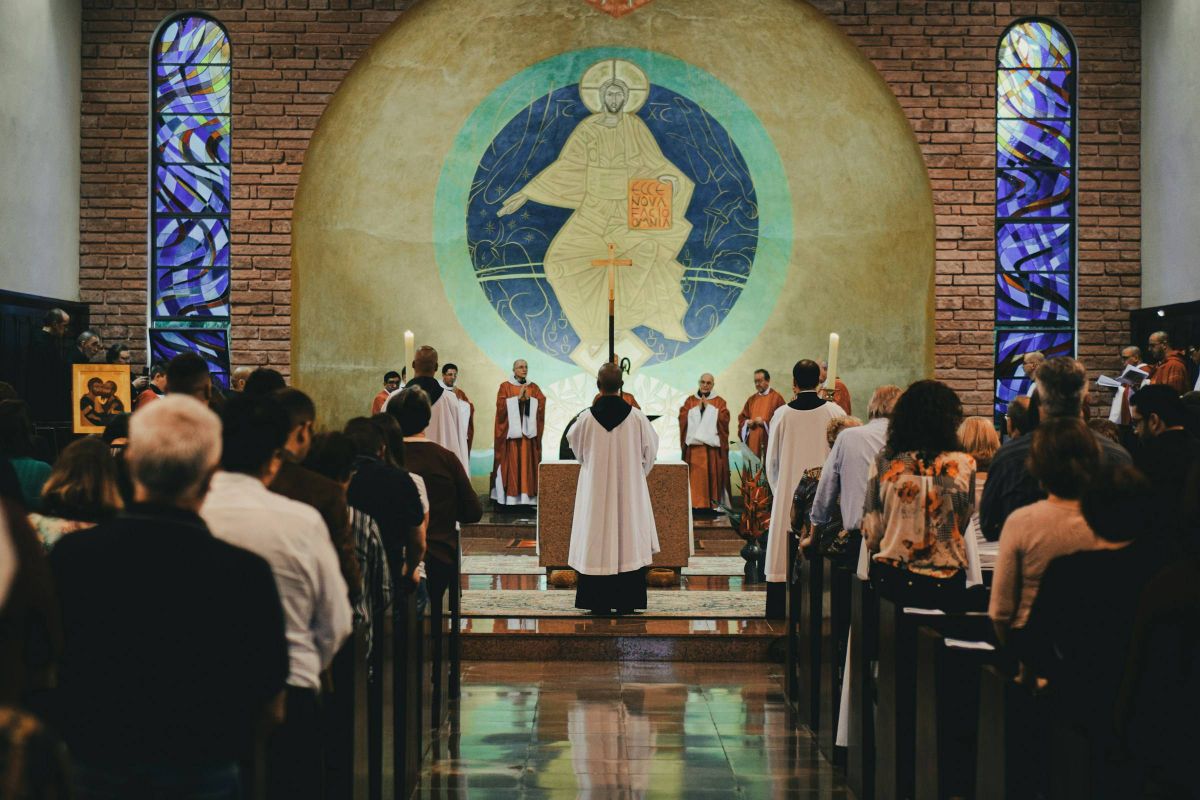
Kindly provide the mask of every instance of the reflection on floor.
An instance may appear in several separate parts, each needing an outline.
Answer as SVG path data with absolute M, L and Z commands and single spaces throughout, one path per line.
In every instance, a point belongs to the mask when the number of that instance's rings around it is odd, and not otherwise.
M 423 772 L 418 798 L 583 798 L 587 800 L 677 798 L 849 798 L 845 785 L 818 753 L 812 737 L 798 728 L 782 696 L 779 666 L 760 663 L 470 662 L 464 664 L 462 700 L 452 717 L 451 729 L 435 745 L 435 759 Z

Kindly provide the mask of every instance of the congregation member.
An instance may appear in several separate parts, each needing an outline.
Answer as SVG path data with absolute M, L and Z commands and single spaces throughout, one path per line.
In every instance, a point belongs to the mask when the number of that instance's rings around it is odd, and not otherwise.
M 1040 367 L 1046 359 L 1044 354 L 1039 351 L 1033 351 L 1025 354 L 1022 358 L 1022 365 L 1025 375 L 1030 381 L 1030 385 L 1026 393 L 1027 396 L 1032 397 L 1037 387 L 1037 374 Z
M 1134 463 L 1149 478 L 1152 488 L 1147 498 L 1150 504 L 1148 511 L 1163 532 L 1176 539 L 1186 536 L 1188 530 L 1197 526 L 1197 520 L 1188 518 L 1183 512 L 1187 480 L 1194 469 L 1200 469 L 1200 442 L 1187 428 L 1189 417 L 1185 404 L 1172 387 L 1155 384 L 1141 389 L 1132 396 L 1130 402 L 1134 430 L 1139 440 Z
M 51 471 L 49 464 L 35 457 L 37 451 L 32 423 L 25 403 L 20 400 L 0 400 L 0 460 L 6 460 L 15 472 L 21 490 L 21 500 L 26 509 L 37 511 L 40 507 L 43 486 Z
M 460 525 L 477 522 L 482 518 L 483 508 L 462 464 L 453 453 L 427 437 L 427 431 L 432 413 L 429 399 L 419 387 L 411 387 L 389 400 L 387 411 L 399 424 L 404 437 L 403 443 L 406 468 L 423 482 L 428 504 L 425 569 L 430 596 L 436 609 L 446 588 L 453 590 L 458 577 Z
M 1121 430 L 1119 426 L 1107 419 L 1097 418 L 1092 418 L 1087 421 L 1088 428 L 1103 437 L 1117 444 L 1121 444 L 1122 440 Z
M 1004 416 L 1006 440 L 1011 440 L 1030 433 L 1036 428 L 1039 416 L 1037 407 L 1033 403 L 1033 398 L 1022 395 L 1012 399 L 1009 403 Z
M 992 420 L 981 416 L 966 417 L 959 426 L 958 435 L 962 450 L 972 456 L 976 463 L 976 481 L 978 490 L 983 491 L 980 485 L 980 474 L 986 474 L 996 453 L 1000 446 L 1000 439 Z
M 897 385 L 883 385 L 875 390 L 868 404 L 868 421 L 863 425 L 842 431 L 835 439 L 822 468 L 810 517 L 815 527 L 831 524 L 839 514 L 843 529 L 847 531 L 856 550 L 861 539 L 861 521 L 870 467 L 886 442 L 890 419 L 902 391 Z
M 964 536 L 974 505 L 974 459 L 960 449 L 957 431 L 963 416 L 961 400 L 953 390 L 939 381 L 923 380 L 911 384 L 896 403 L 885 446 L 870 468 L 862 521 L 863 542 L 872 555 L 869 570 L 870 579 L 877 592 L 900 605 L 953 610 L 964 606 L 968 559 Z
M 49 555 L 62 612 L 65 642 L 55 707 L 61 716 L 57 722 L 70 747 L 77 797 L 137 800 L 159 797 L 231 800 L 242 797 L 238 762 L 251 756 L 255 728 L 267 717 L 279 718 L 289 661 L 283 611 L 270 567 L 259 555 L 217 539 L 198 514 L 222 453 L 221 423 L 215 415 L 195 399 L 175 394 L 138 413 L 131 422 L 129 461 L 137 502 L 115 520 L 64 537 Z M 238 525 L 253 537 L 265 528 L 249 517 Z
M 426 513 L 416 484 L 408 472 L 390 462 L 387 443 L 381 430 L 371 419 L 360 417 L 348 421 L 344 431 L 355 446 L 356 456 L 353 475 L 347 491 L 348 505 L 368 515 L 377 523 L 394 581 L 398 586 L 402 575 L 408 578 L 407 589 L 415 590 L 419 582 L 419 566 L 425 556 L 426 544 Z
M 277 370 L 267 367 L 258 367 L 250 372 L 243 385 L 242 394 L 259 396 L 266 395 L 286 387 L 286 382 L 282 374 Z
M 765 457 L 769 434 L 769 423 L 775 412 L 786 403 L 782 395 L 770 386 L 770 373 L 765 369 L 757 369 L 753 375 L 755 391 L 745 402 L 738 418 L 738 429 L 740 439 L 753 454 L 761 459 Z
M 467 394 L 456 384 L 459 377 L 459 367 L 453 363 L 448 363 L 442 366 L 440 382 L 443 388 L 452 391 L 460 404 L 460 413 L 466 417 L 467 443 L 467 450 L 468 454 L 473 446 L 475 409 Z M 467 467 L 469 473 L 469 463 Z
M 244 391 L 246 383 L 253 370 L 251 367 L 243 365 L 234 368 L 230 375 L 230 384 L 229 389 L 231 393 L 240 393 Z
M 819 362 L 820 368 L 820 383 L 821 391 L 827 393 L 827 398 L 841 407 L 847 415 L 851 415 L 851 398 L 849 390 L 839 377 L 835 376 L 832 392 L 827 389 L 828 361 L 823 360 Z
M 113 519 L 124 506 L 119 486 L 117 465 L 109 447 L 102 438 L 87 437 L 73 442 L 64 449 L 55 462 L 43 487 L 40 511 L 29 513 L 29 519 L 44 549 L 49 552 L 62 537 Z
M 148 375 L 149 380 L 145 388 L 135 396 L 134 405 L 135 410 L 145 407 L 154 401 L 162 397 L 166 392 L 168 383 L 167 371 L 167 365 L 159 362 L 154 364 L 149 368 Z
M 491 476 L 490 496 L 498 507 L 526 507 L 537 504 L 537 484 L 545 422 L 546 398 L 537 384 L 528 380 L 528 363 L 521 358 L 513 363 L 513 376 L 500 385 L 497 392 L 494 432 L 494 463 Z
M 1023 658 L 1032 674 L 1047 681 L 1056 710 L 1082 722 L 1089 736 L 1099 741 L 1111 741 L 1114 709 L 1129 649 L 1139 599 L 1146 584 L 1171 560 L 1171 553 L 1155 542 L 1152 524 L 1144 513 L 1145 499 L 1152 487 L 1141 473 L 1130 466 L 1106 466 L 1095 473 L 1080 499 L 1084 521 L 1097 538 L 1092 548 L 1054 558 L 1046 569 L 1024 629 Z M 1128 791 L 1109 796 L 1128 797 L 1136 795 Z M 1115 752 L 1115 741 L 1105 749 Z
M 623 375 L 617 364 L 606 363 L 598 370 L 597 385 L 601 397 L 577 420 L 567 435 L 571 447 L 581 465 L 573 513 L 568 564 L 578 575 L 575 607 L 596 614 L 627 614 L 647 607 L 646 572 L 660 548 L 647 481 L 658 451 L 658 437 L 645 415 L 621 398 Z
M 1012 512 L 1044 498 L 1046 494 L 1027 467 L 1033 437 L 1027 435 L 1008 440 L 995 454 L 979 508 L 981 530 L 986 541 L 997 541 L 1004 523 Z M 1054 418 L 1068 418 L 1082 420 L 1086 396 L 1087 373 L 1081 363 L 1070 357 L 1058 357 L 1044 361 L 1037 369 L 1037 392 L 1030 404 L 1036 403 L 1041 425 Z M 1100 446 L 1101 461 L 1115 464 L 1132 464 L 1131 457 L 1124 448 L 1099 434 L 1093 433 Z
M 691 505 L 694 514 L 705 516 L 713 515 L 717 507 L 730 505 L 730 472 L 728 454 L 730 413 L 726 401 L 714 393 L 715 379 L 710 373 L 700 375 L 697 391 L 685 401 L 679 412 L 680 439 L 683 461 L 688 465 Z
M 166 394 L 178 394 L 190 396 L 211 407 L 214 398 L 212 381 L 207 364 L 202 357 L 195 353 L 187 352 L 176 356 L 167 364 Z
M 65 357 L 65 341 L 70 323 L 70 315 L 61 308 L 53 308 L 46 312 L 41 327 L 34 331 L 29 348 L 26 376 L 27 398 L 33 419 L 38 422 L 56 421 L 68 418 L 70 414 L 69 406 L 71 379 L 69 364 Z
M 1128 426 L 1132 424 L 1129 406 L 1129 399 L 1137 387 L 1123 385 L 1115 390 L 1108 417 L 1109 421 L 1119 425 Z M 1153 371 L 1151 367 L 1142 361 L 1140 348 L 1133 346 L 1127 346 L 1121 350 L 1121 369 L 1122 373 L 1129 367 L 1134 367 L 1150 375 Z
M 417 348 L 413 362 L 414 378 L 408 382 L 407 387 L 419 387 L 424 391 L 431 405 L 431 416 L 426 433 L 427 438 L 454 454 L 468 473 L 470 468 L 469 441 L 470 407 L 459 400 L 457 394 L 451 389 L 447 389 L 436 376 L 439 365 L 438 352 L 433 347 L 427 345 Z
M 788 537 L 791 526 L 791 503 L 782 500 L 791 499 L 806 471 L 824 464 L 830 449 L 826 436 L 830 420 L 844 415 L 843 409 L 835 403 L 825 400 L 819 392 L 820 366 L 814 361 L 806 359 L 796 362 L 792 371 L 795 400 L 779 408 L 772 417 L 765 464 L 766 475 L 774 497 L 782 501 L 773 503 L 766 547 L 766 617 L 779 620 L 785 616 L 786 581 L 788 574 Z
M 1020 653 L 1024 641 L 1017 634 L 1025 626 L 1047 567 L 1057 557 L 1098 547 L 1101 543 L 1084 518 L 1080 506 L 1080 497 L 1101 464 L 1100 449 L 1096 437 L 1081 418 L 1057 417 L 1043 422 L 1030 438 L 1029 471 L 1047 494 L 1046 498 L 1015 510 L 1007 518 L 1000 536 L 988 611 L 999 640 L 1006 643 L 1012 634 L 1014 648 Z
M 1193 388 L 1188 363 L 1182 351 L 1173 347 L 1170 335 L 1165 331 L 1158 331 L 1150 334 L 1148 351 L 1153 364 L 1153 372 L 1150 378 L 1150 384 L 1167 386 L 1174 391 L 1176 395 L 1181 395 Z
M 350 600 L 352 604 L 357 600 L 361 578 L 349 525 L 350 519 L 344 488 L 336 482 L 303 466 L 313 442 L 316 413 L 315 404 L 304 392 L 290 387 L 275 391 L 273 395 L 288 414 L 290 429 L 283 448 L 280 466 L 269 486 L 272 492 L 309 505 L 320 513 L 337 554 L 342 575 L 350 591 Z
M 284 611 L 289 659 L 284 720 L 267 741 L 265 762 L 268 800 L 298 800 L 323 798 L 323 747 L 320 716 L 321 675 L 351 631 L 352 613 L 337 556 L 319 512 L 309 506 L 273 493 L 267 488 L 279 470 L 290 428 L 287 410 L 272 395 L 253 395 L 247 391 L 226 403 L 222 412 L 221 470 L 214 475 L 200 514 L 216 537 L 262 557 L 271 567 Z
M 132 363 L 132 352 L 128 344 L 123 342 L 118 342 L 109 346 L 105 352 L 105 363 L 110 364 L 123 364 L 128 365 Z
M 384 375 L 383 382 L 383 388 L 376 394 L 371 403 L 370 416 L 382 412 L 389 396 L 400 389 L 402 380 L 400 373 L 395 371 L 389 371 Z
M 85 330 L 78 335 L 69 354 L 70 364 L 83 364 L 92 363 L 105 348 L 98 334 L 91 330 Z

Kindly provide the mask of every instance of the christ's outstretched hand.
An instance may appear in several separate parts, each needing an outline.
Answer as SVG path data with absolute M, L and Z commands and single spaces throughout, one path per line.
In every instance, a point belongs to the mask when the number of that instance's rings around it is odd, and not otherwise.
M 518 210 L 527 202 L 528 198 L 524 193 L 518 192 L 508 198 L 497 213 L 497 216 L 502 217 L 513 213 Z

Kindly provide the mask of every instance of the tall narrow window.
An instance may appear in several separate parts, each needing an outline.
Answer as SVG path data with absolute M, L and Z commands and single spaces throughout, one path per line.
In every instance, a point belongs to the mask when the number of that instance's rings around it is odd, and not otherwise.
M 999 41 L 996 99 L 996 188 L 995 413 L 1001 417 L 1012 399 L 1028 392 L 1032 384 L 1022 365 L 1024 354 L 1040 350 L 1047 358 L 1075 353 L 1075 218 L 1076 56 L 1069 34 L 1054 22 L 1031 18 L 1011 24 Z
M 230 304 L 231 60 L 229 35 L 220 23 L 205 14 L 187 13 L 166 18 L 152 40 L 150 141 L 149 312 L 148 343 L 152 361 L 165 361 L 185 351 L 197 352 L 208 362 L 212 374 L 222 386 L 228 386 Z

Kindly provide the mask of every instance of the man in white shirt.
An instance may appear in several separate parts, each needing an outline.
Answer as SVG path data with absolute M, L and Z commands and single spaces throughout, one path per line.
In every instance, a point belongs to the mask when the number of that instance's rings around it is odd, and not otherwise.
M 272 493 L 267 487 L 280 467 L 282 449 L 291 427 L 285 408 L 272 396 L 241 396 L 228 400 L 223 411 L 221 471 L 216 473 L 200 513 L 214 536 L 262 557 L 271 567 L 283 608 L 289 659 L 285 722 L 273 734 L 267 746 L 267 796 L 272 800 L 323 799 L 323 762 L 318 697 L 321 686 L 320 673 L 329 666 L 338 649 L 351 632 L 352 613 L 339 561 L 319 512 L 307 505 Z
M 829 448 L 826 433 L 830 420 L 846 415 L 838 404 L 823 399 L 818 391 L 821 368 L 817 362 L 805 359 L 796 363 L 793 368 L 793 386 L 797 398 L 776 411 L 770 423 L 771 431 L 765 462 L 767 476 L 774 498 L 767 543 L 766 574 L 768 584 L 766 612 L 768 618 L 780 619 L 785 616 L 785 583 L 788 572 L 788 543 L 793 495 L 806 470 L 822 465 L 828 456 Z
M 602 395 L 578 419 L 567 434 L 569 443 L 581 465 L 576 494 L 568 563 L 579 575 L 575 607 L 604 615 L 614 610 L 619 614 L 647 608 L 645 571 L 660 548 L 647 481 L 658 449 L 658 437 L 645 415 L 621 398 L 622 376 L 619 366 L 609 363 L 600 368 L 596 385 Z

